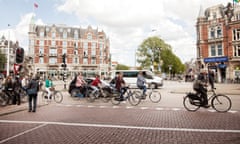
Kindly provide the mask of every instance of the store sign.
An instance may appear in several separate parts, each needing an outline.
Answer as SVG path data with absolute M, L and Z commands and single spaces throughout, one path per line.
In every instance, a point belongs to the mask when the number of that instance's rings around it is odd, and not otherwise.
M 204 62 L 206 63 L 215 62 L 227 62 L 228 61 L 228 57 L 224 56 L 226 57 L 218 57 L 208 58 L 204 58 Z

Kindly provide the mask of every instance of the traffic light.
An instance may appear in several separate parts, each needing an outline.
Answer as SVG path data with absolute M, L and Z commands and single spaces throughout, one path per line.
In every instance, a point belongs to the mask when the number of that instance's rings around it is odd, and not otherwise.
M 22 63 L 24 60 L 24 49 L 22 48 L 17 48 L 16 51 L 16 63 Z
M 66 60 L 66 56 L 65 52 L 62 56 L 62 63 L 64 63 L 65 65 L 66 61 L 65 58 Z

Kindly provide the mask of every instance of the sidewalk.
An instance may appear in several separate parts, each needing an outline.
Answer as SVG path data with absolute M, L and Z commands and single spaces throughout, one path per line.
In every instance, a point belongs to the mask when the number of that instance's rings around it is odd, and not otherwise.
M 220 84 L 222 83 L 218 84 L 219 83 L 215 84 L 216 92 L 218 94 L 233 95 L 239 95 L 240 97 L 240 84 Z M 181 94 L 185 94 L 185 93 L 193 91 L 192 86 L 184 89 L 178 88 L 171 90 L 171 93 Z

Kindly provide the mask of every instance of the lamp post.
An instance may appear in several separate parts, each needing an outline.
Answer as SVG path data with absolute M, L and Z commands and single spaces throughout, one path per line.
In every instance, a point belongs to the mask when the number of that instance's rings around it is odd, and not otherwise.
M 10 62 L 10 29 L 8 29 L 8 42 L 7 55 L 7 76 L 9 76 Z M 8 28 L 10 26 L 8 23 Z

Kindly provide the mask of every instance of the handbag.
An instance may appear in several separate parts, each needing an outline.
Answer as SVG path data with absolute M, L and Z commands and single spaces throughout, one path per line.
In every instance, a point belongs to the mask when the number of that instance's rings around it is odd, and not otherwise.
M 35 88 L 29 88 L 31 89 L 27 89 L 27 93 L 28 95 L 35 94 L 37 93 L 37 89 Z

